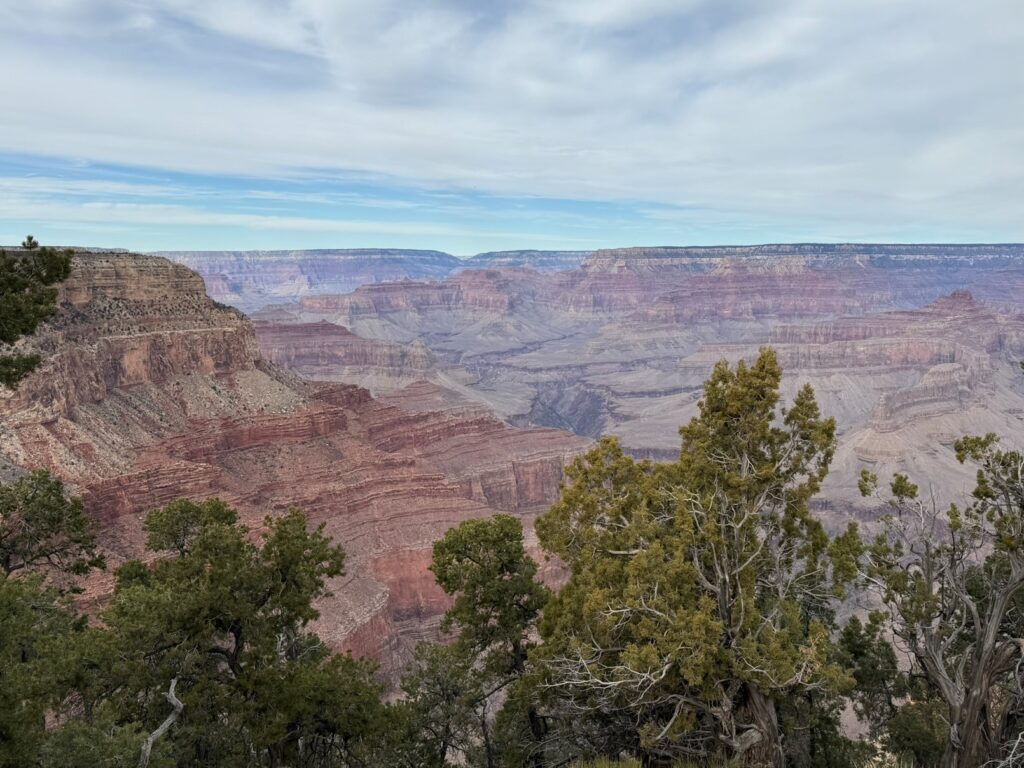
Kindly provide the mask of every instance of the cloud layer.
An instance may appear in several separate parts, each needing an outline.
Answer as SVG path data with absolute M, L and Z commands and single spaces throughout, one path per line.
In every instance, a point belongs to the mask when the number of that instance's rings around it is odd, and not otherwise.
M 348 244 L 347 236 L 421 237 L 423 247 L 521 246 L 530 234 L 545 239 L 536 245 L 580 247 L 580 243 L 751 241 L 774 239 L 1024 239 L 1024 14 L 1018 0 L 979 0 L 971 4 L 929 0 L 559 0 L 373 0 L 8 0 L 0 10 L 0 98 L 0 152 L 4 152 L 0 233 L 33 220 L 120 228 L 136 246 L 153 227 L 173 224 L 181 246 L 200 246 L 217 225 L 249 242 L 261 231 L 294 232 L 296 244 Z M 363 200 L 420 215 L 353 215 L 351 200 L 300 204 L 296 195 L 349 195 L 356 186 Z M 262 211 L 224 210 L 223 193 L 261 194 Z M 531 227 L 532 215 L 546 212 L 591 220 Z M 478 215 L 462 217 L 437 201 L 448 191 Z M 515 216 L 515 203 L 525 198 L 529 215 Z M 289 195 L 287 205 L 272 206 L 273 195 Z M 122 188 L 110 188 L 123 168 Z

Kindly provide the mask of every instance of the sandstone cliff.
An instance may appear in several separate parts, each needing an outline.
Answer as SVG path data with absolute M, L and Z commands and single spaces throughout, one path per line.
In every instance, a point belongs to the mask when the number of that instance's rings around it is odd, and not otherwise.
M 300 379 L 260 357 L 253 325 L 240 313 L 209 300 L 196 273 L 160 258 L 121 253 L 84 253 L 76 255 L 72 276 L 61 289 L 59 314 L 29 342 L 45 356 L 43 364 L 17 392 L 0 394 L 0 460 L 9 468 L 47 467 L 64 477 L 85 499 L 88 512 L 103 522 L 103 541 L 113 565 L 142 551 L 141 518 L 146 511 L 180 496 L 204 497 L 215 493 L 238 507 L 250 525 L 295 505 L 305 508 L 348 552 L 347 574 L 332 585 L 334 595 L 323 602 L 318 631 L 334 645 L 379 657 L 389 673 L 397 669 L 416 640 L 434 633 L 445 602 L 426 569 L 432 542 L 458 521 L 505 510 L 529 519 L 554 499 L 564 463 L 587 444 L 584 440 L 550 429 L 515 430 L 483 412 L 410 410 L 375 400 L 365 389 L 343 384 L 320 384 Z M 344 329 L 337 329 L 326 351 L 298 345 L 290 361 L 330 359 L 331 344 L 352 342 Z M 387 356 L 355 344 L 365 364 L 389 363 Z M 109 575 L 90 582 L 89 596 L 99 600 L 109 588 Z M 421 364 L 431 361 L 424 348 Z

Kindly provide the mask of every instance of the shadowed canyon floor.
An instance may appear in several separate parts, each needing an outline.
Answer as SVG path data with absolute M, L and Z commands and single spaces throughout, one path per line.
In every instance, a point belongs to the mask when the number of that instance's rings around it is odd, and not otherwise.
M 43 365 L 14 392 L 0 393 L 0 469 L 5 475 L 40 466 L 60 474 L 84 497 L 88 512 L 101 520 L 111 566 L 142 551 L 142 514 L 177 497 L 218 495 L 239 508 L 246 522 L 258 529 L 264 516 L 300 506 L 348 551 L 347 574 L 332 585 L 333 596 L 323 600 L 317 631 L 333 645 L 380 657 L 386 672 L 396 672 L 417 640 L 434 634 L 446 603 L 428 570 L 431 543 L 460 520 L 507 511 L 529 520 L 556 498 L 564 463 L 589 442 L 556 429 L 521 429 L 508 426 L 487 412 L 401 406 L 401 402 L 375 400 L 366 390 L 352 385 L 309 383 L 260 358 L 252 323 L 243 315 L 208 298 L 199 275 L 164 259 L 121 253 L 82 253 L 75 257 L 72 276 L 61 288 L 59 314 L 26 343 L 44 355 Z M 100 601 L 110 588 L 109 572 L 89 582 L 87 597 Z
M 716 360 L 752 358 L 763 343 L 776 346 L 785 370 L 787 396 L 806 381 L 813 384 L 824 412 L 837 418 L 841 442 L 822 502 L 845 514 L 869 515 L 871 506 L 859 497 L 855 480 L 864 467 L 884 477 L 898 470 L 926 478 L 941 499 L 961 495 L 972 487 L 971 473 L 956 463 L 950 444 L 962 433 L 1012 432 L 1024 416 L 1024 381 L 1017 363 L 1024 355 L 1024 246 L 792 245 L 755 247 L 630 249 L 594 252 L 580 268 L 547 274 L 515 267 L 466 270 L 441 280 L 402 281 L 364 286 L 347 294 L 310 295 L 256 313 L 258 337 L 264 356 L 312 379 L 358 383 L 393 402 L 444 403 L 436 407 L 490 409 L 512 424 L 554 426 L 588 437 L 615 433 L 635 455 L 671 458 L 678 447 L 677 427 L 695 413 L 701 385 Z

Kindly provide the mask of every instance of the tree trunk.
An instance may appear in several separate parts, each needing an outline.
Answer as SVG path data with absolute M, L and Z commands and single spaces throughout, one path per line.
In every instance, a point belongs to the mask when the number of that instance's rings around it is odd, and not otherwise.
M 988 761 L 986 746 L 988 741 L 985 737 L 985 696 L 979 691 L 971 690 L 966 698 L 956 719 L 951 718 L 952 724 L 947 745 L 939 768 L 978 768 Z
M 165 697 L 172 707 L 172 711 L 162 723 L 147 737 L 142 746 L 138 763 L 138 768 L 147 768 L 149 764 L 152 750 L 155 742 L 169 730 L 177 720 L 183 709 L 183 704 L 176 696 L 175 692 L 177 681 L 176 676 L 171 681 Z
M 542 718 L 533 706 L 528 706 L 527 711 L 527 716 L 531 734 L 536 745 L 535 749 L 531 751 L 530 761 L 533 768 L 542 768 L 546 765 L 544 743 L 547 733 L 547 725 L 543 717 Z
M 775 702 L 771 698 L 764 696 L 756 686 L 749 685 L 748 704 L 755 727 L 760 737 L 752 742 L 741 754 L 744 765 L 759 768 L 781 768 L 784 764 L 784 753 Z

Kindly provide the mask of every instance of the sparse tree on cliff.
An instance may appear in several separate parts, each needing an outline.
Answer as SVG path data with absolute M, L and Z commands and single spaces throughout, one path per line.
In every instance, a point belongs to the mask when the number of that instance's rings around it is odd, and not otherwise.
M 0 572 L 7 576 L 22 570 L 44 570 L 48 572 L 80 575 L 91 569 L 103 566 L 103 557 L 96 550 L 95 523 L 85 515 L 81 499 L 67 496 L 62 480 L 40 469 L 7 485 L 0 485 Z
M 495 730 L 496 714 L 504 697 L 525 672 L 529 654 L 531 632 L 549 593 L 536 579 L 536 565 L 525 553 L 521 524 L 516 518 L 503 514 L 487 519 L 468 520 L 447 532 L 434 546 L 431 568 L 440 587 L 455 599 L 443 622 L 443 627 L 458 634 L 450 648 L 421 649 L 418 659 L 404 686 L 409 697 L 408 712 L 420 722 L 412 728 L 436 765 L 456 756 L 472 764 L 494 768 L 505 763 Z M 517 711 L 531 742 L 540 744 L 545 727 L 532 705 Z M 543 765 L 540 753 L 527 745 L 527 764 Z
M 332 654 L 306 626 L 319 615 L 312 603 L 327 593 L 326 580 L 343 572 L 343 553 L 318 530 L 309 531 L 303 514 L 295 509 L 276 519 L 266 519 L 261 543 L 254 542 L 231 508 L 215 499 L 199 503 L 181 500 L 147 517 L 147 547 L 161 557 L 152 566 L 133 560 L 119 568 L 113 602 L 102 615 L 103 626 L 88 631 L 67 654 L 76 694 L 67 700 L 71 713 L 85 712 L 84 722 L 126 726 L 139 736 L 135 756 L 149 744 L 155 765 L 160 754 L 180 765 L 256 766 L 351 765 L 361 744 L 381 724 L 381 690 L 372 680 L 370 667 L 347 656 Z
M 957 459 L 977 463 L 977 484 L 970 504 L 942 509 L 932 500 L 921 498 L 917 487 L 906 476 L 896 475 L 890 484 L 892 512 L 886 519 L 884 531 L 865 553 L 864 579 L 885 604 L 895 639 L 911 656 L 919 672 L 926 676 L 946 708 L 946 748 L 940 764 L 945 768 L 972 768 L 1005 758 L 1011 740 L 1024 726 L 1024 453 L 1000 449 L 995 436 L 963 438 L 956 443 Z M 873 493 L 877 486 L 877 477 L 865 472 L 861 482 L 862 493 Z
M 26 236 L 21 245 L 23 249 L 31 251 L 36 250 L 39 246 L 38 241 L 30 234 Z
M 40 363 L 40 357 L 34 353 L 21 353 L 14 350 L 4 351 L 24 336 L 30 334 L 55 311 L 57 291 L 53 286 L 67 278 L 71 268 L 71 256 L 69 252 L 59 252 L 49 248 L 37 248 L 38 244 L 30 235 L 23 244 L 25 251 L 18 253 L 0 252 L 0 386 L 13 388 Z
M 706 384 L 699 415 L 681 429 L 683 443 L 678 463 L 660 465 L 630 460 L 614 439 L 606 439 L 571 466 L 561 500 L 536 523 L 542 544 L 564 562 L 572 574 L 568 583 L 549 604 L 540 628 L 545 642 L 537 656 L 548 667 L 547 689 L 565 712 L 592 713 L 611 724 L 624 712 L 637 725 L 634 738 L 624 733 L 618 743 L 639 752 L 649 764 L 680 754 L 724 754 L 749 764 L 782 765 L 784 746 L 778 702 L 813 690 L 825 695 L 848 683 L 845 673 L 831 661 L 830 610 L 842 582 L 852 575 L 855 533 L 831 541 L 807 507 L 825 475 L 834 449 L 834 421 L 822 418 L 810 387 L 802 389 L 789 409 L 778 409 L 781 370 L 772 350 L 763 350 L 753 366 L 718 364 Z

